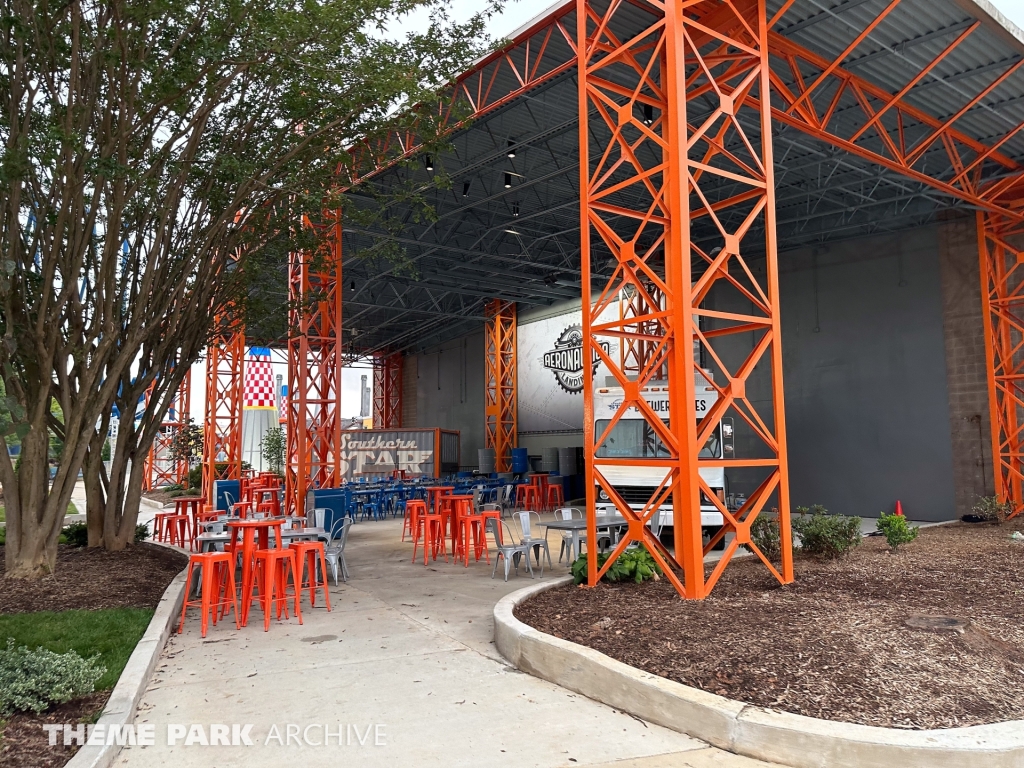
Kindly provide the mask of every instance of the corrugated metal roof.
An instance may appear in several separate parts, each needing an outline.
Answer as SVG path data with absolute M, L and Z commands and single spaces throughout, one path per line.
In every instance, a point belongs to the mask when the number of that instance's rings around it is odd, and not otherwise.
M 408 262 L 400 265 L 374 255 L 371 246 L 384 234 L 345 226 L 346 282 L 355 279 L 356 291 L 346 291 L 344 326 L 357 332 L 354 346 L 363 351 L 416 348 L 459 335 L 480 325 L 485 300 L 497 296 L 531 306 L 579 296 L 579 229 L 577 87 L 575 72 L 570 70 L 484 116 L 452 138 L 451 148 L 431 158 L 436 170 L 428 171 L 423 162 L 390 168 L 373 182 L 382 185 L 410 184 L 427 198 L 437 213 L 436 221 L 417 220 L 412 208 L 394 211 L 405 227 L 395 239 L 407 254 Z M 1024 59 L 1024 34 L 985 2 L 962 0 L 903 0 L 842 63 L 845 68 L 894 94 L 977 20 L 981 25 L 906 96 L 909 103 L 940 120 L 948 119 L 1009 68 Z M 845 152 L 789 126 L 779 125 L 774 136 L 780 249 L 911 226 L 932 220 L 941 209 L 964 205 L 929 186 Z M 834 60 L 885 8 L 890 0 L 797 0 L 775 29 L 778 33 L 824 58 Z M 1024 122 L 1024 66 L 955 123 L 957 128 L 977 141 L 992 143 Z M 642 29 L 650 17 L 636 5 L 624 4 L 616 19 L 617 33 L 624 38 Z M 563 15 L 567 29 L 575 30 L 574 3 L 559 2 L 520 29 L 525 36 L 553 16 Z M 844 101 L 836 113 L 836 129 L 851 133 L 865 118 L 853 101 Z M 939 145 L 923 157 L 921 168 L 940 179 L 954 173 Z M 1007 141 L 1004 154 L 1024 165 L 1024 133 Z M 568 44 L 556 37 L 548 54 L 552 60 L 569 56 Z M 516 78 L 509 69 L 496 75 L 494 89 L 512 88 Z M 695 225 L 694 237 L 715 237 L 706 220 Z M 925 126 L 906 125 L 909 143 L 925 133 Z M 687 105 L 692 119 L 700 120 L 701 101 Z M 880 140 L 866 134 L 859 143 L 882 149 Z M 767 0 L 770 16 L 782 6 L 784 0 Z M 709 194 L 729 195 L 727 182 Z M 449 187 L 435 183 L 442 168 Z M 757 122 L 744 127 L 756 138 Z M 509 141 L 515 145 L 515 158 L 508 158 Z M 985 173 L 1001 172 L 990 162 Z

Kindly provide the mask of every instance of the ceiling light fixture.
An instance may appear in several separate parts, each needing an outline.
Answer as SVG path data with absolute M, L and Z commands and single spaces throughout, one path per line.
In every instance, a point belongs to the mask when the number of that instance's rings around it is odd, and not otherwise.
M 515 145 L 516 147 L 514 140 L 510 139 L 509 138 L 508 142 L 507 158 L 515 158 L 516 154 Z
M 433 171 L 434 169 L 432 158 L 430 155 L 425 155 L 425 166 L 427 171 Z
M 520 213 L 520 206 L 518 201 L 512 203 L 512 213 L 513 217 L 518 217 Z
M 357 290 L 356 289 L 356 284 L 354 280 L 352 280 L 350 284 L 350 289 L 353 291 Z
M 653 106 L 649 104 L 643 104 L 643 120 L 644 124 L 650 126 L 653 122 Z
M 462 196 L 467 197 L 469 196 L 470 186 L 470 181 L 464 181 L 463 187 L 463 191 Z
M 512 174 L 507 171 L 504 175 L 504 188 L 511 188 L 512 184 Z

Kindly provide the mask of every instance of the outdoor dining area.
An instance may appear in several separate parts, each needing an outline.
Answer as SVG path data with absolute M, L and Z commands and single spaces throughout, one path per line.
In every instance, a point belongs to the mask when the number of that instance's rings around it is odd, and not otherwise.
M 329 573 L 334 585 L 349 578 L 345 549 L 351 527 L 360 522 L 402 519 L 401 540 L 412 545 L 411 562 L 429 565 L 441 560 L 468 569 L 471 563 L 486 562 L 494 579 L 501 564 L 505 581 L 522 566 L 533 577 L 537 568 L 553 567 L 550 544 L 559 546 L 557 562 L 569 568 L 587 546 L 587 524 L 582 506 L 565 506 L 563 478 L 556 473 L 529 472 L 511 479 L 462 472 L 446 478 L 410 477 L 405 473 L 355 479 L 337 487 L 310 490 L 303 514 L 288 513 L 282 478 L 276 474 L 245 472 L 240 480 L 217 484 L 216 505 L 199 496 L 176 497 L 173 510 L 156 513 L 152 538 L 189 551 L 189 595 L 182 608 L 179 632 L 183 630 L 188 609 L 200 609 L 202 635 L 231 611 L 238 630 L 248 625 L 253 606 L 262 610 L 264 631 L 269 631 L 271 620 L 294 617 L 302 624 L 302 601 L 308 596 L 309 607 L 331 609 L 327 579 Z M 598 549 L 614 547 L 627 521 L 616 514 L 598 515 Z
M 232 610 L 237 629 L 247 626 L 252 606 L 262 609 L 264 630 L 268 632 L 272 618 L 290 618 L 291 613 L 302 623 L 301 597 L 308 593 L 310 607 L 316 607 L 319 591 L 326 611 L 332 610 L 325 577 L 329 565 L 336 585 L 339 571 L 347 579 L 344 548 L 351 519 L 340 519 L 329 529 L 324 527 L 323 510 L 308 517 L 284 514 L 283 480 L 274 473 L 247 473 L 237 482 L 238 498 L 224 491 L 216 508 L 199 495 L 174 498 L 174 511 L 156 513 L 152 538 L 190 551 L 188 571 L 189 595 L 183 605 L 178 633 L 182 632 L 188 608 L 200 608 L 202 635 L 205 639 L 211 619 L 215 624 Z

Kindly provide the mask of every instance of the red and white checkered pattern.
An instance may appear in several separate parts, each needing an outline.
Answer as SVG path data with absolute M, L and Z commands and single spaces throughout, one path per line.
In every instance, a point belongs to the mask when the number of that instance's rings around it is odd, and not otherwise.
M 274 379 L 269 348 L 251 347 L 246 361 L 243 404 L 245 408 L 275 408 L 274 387 Z

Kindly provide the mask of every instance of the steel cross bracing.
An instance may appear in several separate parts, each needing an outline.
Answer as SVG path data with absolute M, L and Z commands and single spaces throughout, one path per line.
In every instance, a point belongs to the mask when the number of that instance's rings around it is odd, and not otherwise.
M 991 213 L 979 212 L 977 216 L 978 245 L 982 268 L 983 312 L 987 365 L 991 434 L 996 494 L 1002 500 L 1013 504 L 1009 517 L 1017 516 L 1024 508 L 1024 453 L 1022 447 L 1024 428 L 1024 224 Z
M 171 393 L 171 401 L 164 419 L 147 455 L 143 478 L 143 490 L 150 491 L 169 485 L 182 483 L 189 470 L 187 461 L 174 459 L 171 455 L 171 448 L 175 437 L 179 430 L 188 425 L 190 410 L 190 397 L 191 371 L 188 371 L 176 392 Z M 153 386 L 146 391 L 146 404 L 148 405 Z
M 749 546 L 781 583 L 793 580 L 789 532 L 789 504 L 783 405 L 770 108 L 757 100 L 758 132 L 749 132 L 737 118 L 747 107 L 746 95 L 766 93 L 769 79 L 765 1 L 740 9 L 731 3 L 702 5 L 717 17 L 711 27 L 693 19 L 698 2 L 632 4 L 647 9 L 643 27 L 621 37 L 616 19 L 625 6 L 614 2 L 602 11 L 580 0 L 578 14 L 580 92 L 581 218 L 589 224 L 582 229 L 584 360 L 602 360 L 624 391 L 622 402 L 599 434 L 593 423 L 593 367 L 584 365 L 584 450 L 587 457 L 588 540 L 596 542 L 595 487 L 607 494 L 629 526 L 604 565 L 588 561 L 588 581 L 593 587 L 631 542 L 645 543 L 681 596 L 700 599 L 709 592 L 740 545 Z M 702 449 L 727 414 L 742 420 L 761 443 L 760 458 L 698 458 Z M 700 467 L 723 467 L 758 472 L 760 483 L 740 510 L 729 510 L 699 474 Z M 638 411 L 654 436 L 655 455 L 627 459 L 605 452 L 605 444 L 629 410 Z M 642 509 L 636 510 L 619 495 L 612 477 L 644 467 L 664 472 L 660 485 Z M 719 508 L 725 523 L 706 548 L 735 533 L 711 574 L 705 574 L 700 510 L 702 494 Z M 784 544 L 780 562 L 772 563 L 750 540 L 750 524 L 770 506 L 776 507 Z M 674 512 L 675 555 L 670 554 L 648 525 L 661 506 L 671 501 Z M 670 420 L 662 420 L 642 393 L 667 366 Z M 609 351 L 614 344 L 646 344 L 642 368 L 633 375 Z M 689 121 L 686 107 L 694 91 L 716 94 L 719 106 L 700 122 Z M 696 377 L 707 375 L 719 398 L 699 422 L 694 408 Z M 718 247 L 705 251 L 691 239 L 691 221 L 707 216 L 718 231 Z M 624 292 L 642 295 L 647 314 L 607 319 Z M 611 278 L 600 292 L 590 291 L 589 269 L 610 255 L 617 262 Z M 755 406 L 746 396 L 747 381 L 764 372 L 772 384 L 767 404 Z M 717 348 L 738 333 L 753 337 L 752 350 L 731 361 Z M 743 254 L 756 239 L 767 254 L 765 272 L 756 276 Z M 742 183 L 744 191 L 722 198 L 718 178 Z M 693 353 L 695 340 L 705 352 L 710 370 L 705 375 Z M 703 304 L 714 293 L 714 306 L 746 306 L 740 310 L 708 310 Z M 738 209 L 737 226 L 725 225 L 721 212 Z M 751 232 L 757 220 L 763 220 L 761 238 Z M 725 147 L 738 143 L 743 149 L 734 153 Z M 601 119 L 587 120 L 591 107 Z M 719 30 L 738 28 L 730 38 Z
M 511 468 L 511 449 L 517 445 L 517 319 L 515 303 L 493 300 L 487 304 L 487 320 L 484 333 L 485 357 L 485 447 L 495 449 L 495 467 L 498 472 L 508 472 Z
M 340 480 L 342 368 L 343 362 L 342 326 L 342 237 L 340 212 L 327 212 L 322 223 L 315 223 L 304 217 L 302 226 L 319 230 L 319 253 L 298 252 L 290 255 L 288 275 L 290 312 L 288 346 L 287 465 L 285 498 L 287 509 L 304 515 L 307 490 L 319 487 L 337 487 Z
M 402 427 L 403 356 L 399 353 L 377 353 L 373 359 L 373 426 L 377 429 L 388 429 Z
M 211 342 L 207 349 L 202 484 L 202 495 L 213 503 L 213 483 L 217 480 L 239 479 L 241 474 L 242 438 L 242 419 L 245 341 L 244 329 L 240 322 L 232 322 L 219 318 L 226 326 L 223 332 Z

